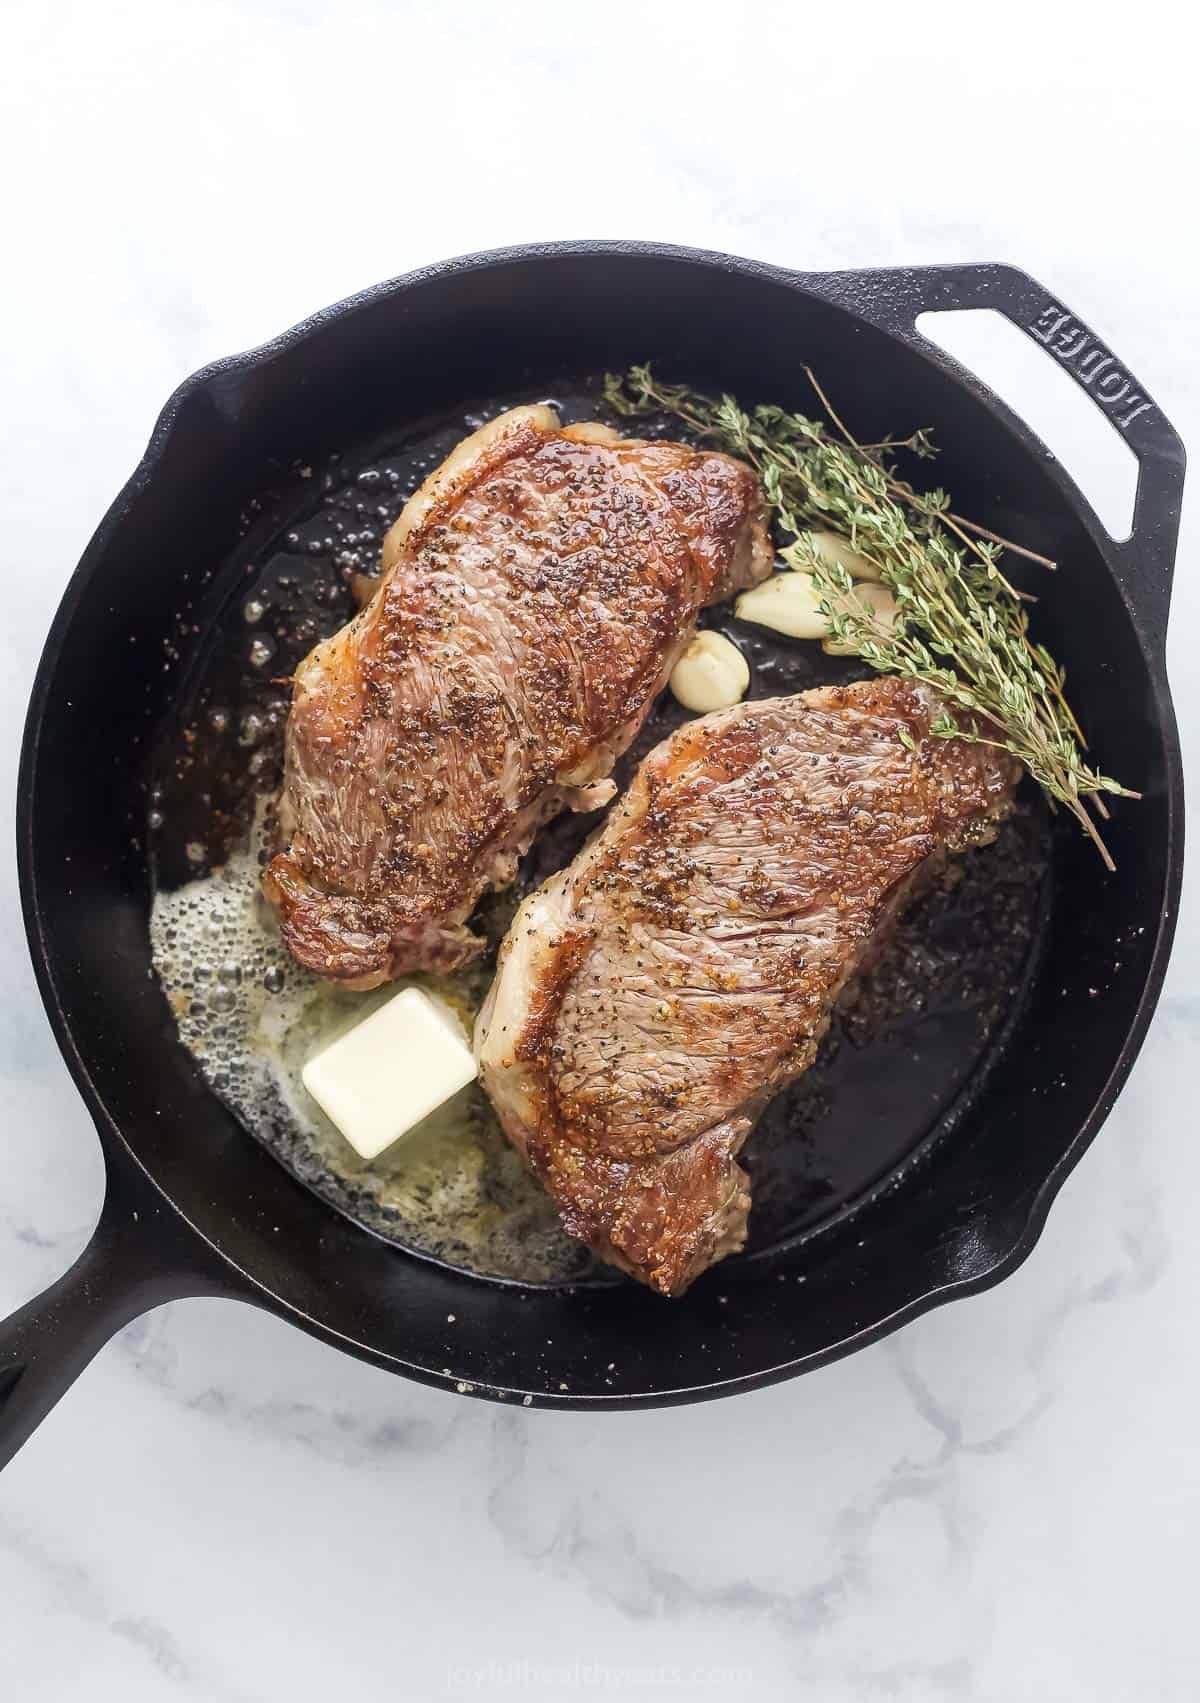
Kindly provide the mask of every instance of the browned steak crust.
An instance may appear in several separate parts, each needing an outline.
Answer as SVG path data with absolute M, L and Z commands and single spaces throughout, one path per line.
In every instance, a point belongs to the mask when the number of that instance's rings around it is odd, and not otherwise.
M 766 1099 L 810 1065 L 842 987 L 921 876 L 944 852 L 990 837 L 1011 803 L 1019 765 L 996 747 L 930 735 L 940 705 L 932 693 L 890 676 L 859 684 L 748 704 L 687 724 L 646 758 L 626 798 L 575 863 L 525 903 L 514 922 L 475 1038 L 483 1080 L 508 1132 L 559 1205 L 564 1226 L 600 1254 L 665 1294 L 679 1294 L 709 1263 L 742 1244 L 749 1201 L 748 1177 L 735 1158 Z
M 702 607 L 767 574 L 771 559 L 760 494 L 752 472 L 734 460 L 667 442 L 612 441 L 560 431 L 546 409 L 507 415 L 413 520 L 404 516 L 384 545 L 382 583 L 368 607 L 342 631 L 313 651 L 298 670 L 288 728 L 281 818 L 289 843 L 264 880 L 293 956 L 318 973 L 364 989 L 414 968 L 450 968 L 480 950 L 481 942 L 463 925 L 485 887 L 510 881 L 518 856 L 544 820 L 564 807 L 592 808 L 612 793 L 605 779 L 659 692 Z

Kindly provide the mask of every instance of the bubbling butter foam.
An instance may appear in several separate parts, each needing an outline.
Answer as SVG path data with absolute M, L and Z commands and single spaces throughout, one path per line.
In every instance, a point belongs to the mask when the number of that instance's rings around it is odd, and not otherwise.
M 469 1033 L 488 978 L 486 970 L 444 978 L 414 976 L 366 995 L 343 992 L 296 965 L 284 947 L 259 885 L 266 828 L 261 806 L 247 844 L 211 875 L 154 897 L 150 929 L 153 963 L 185 1044 L 208 1083 L 244 1125 L 297 1177 L 337 1208 L 387 1239 L 478 1274 L 542 1283 L 568 1280 L 585 1272 L 589 1257 L 559 1229 L 553 1206 L 507 1142 L 481 1088 L 473 1082 L 371 1163 L 359 1158 L 304 1088 L 300 1075 L 305 1061 L 405 985 L 424 986 L 456 1009 Z

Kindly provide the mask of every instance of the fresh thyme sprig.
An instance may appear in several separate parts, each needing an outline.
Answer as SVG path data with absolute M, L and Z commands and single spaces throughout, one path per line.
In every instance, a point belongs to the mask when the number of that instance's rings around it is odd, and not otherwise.
M 717 399 L 657 380 L 646 364 L 606 378 L 604 399 L 619 416 L 670 414 L 697 435 L 755 467 L 785 542 L 780 553 L 788 566 L 811 574 L 834 637 L 875 669 L 929 684 L 948 706 L 931 727 L 932 734 L 997 745 L 1017 756 L 1049 797 L 1075 814 L 1110 869 L 1115 866 L 1091 813 L 1107 818 L 1102 794 L 1139 797 L 1085 761 L 1083 735 L 1065 699 L 1065 674 L 1046 650 L 1029 638 L 1026 599 L 998 566 L 1006 549 L 1053 569 L 1054 564 L 954 514 L 944 490 L 919 491 L 897 475 L 890 455 L 901 448 L 925 459 L 936 453 L 927 430 L 873 444 L 858 444 L 839 420 L 813 374 L 808 374 L 830 425 L 768 404 L 746 411 L 729 394 Z M 876 569 L 898 605 L 891 627 L 856 597 L 850 573 L 818 552 L 811 534 L 813 528 L 837 530 Z

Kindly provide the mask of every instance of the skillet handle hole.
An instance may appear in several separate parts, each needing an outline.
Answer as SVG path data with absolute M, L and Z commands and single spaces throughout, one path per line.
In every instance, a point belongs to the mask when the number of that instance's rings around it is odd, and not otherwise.
M 1114 542 L 1126 540 L 1131 535 L 1139 470 L 1137 456 L 1108 415 L 1072 379 L 1064 366 L 1052 358 L 1000 311 L 990 308 L 924 311 L 915 319 L 918 332 L 972 372 L 1031 427 L 1072 476 Z

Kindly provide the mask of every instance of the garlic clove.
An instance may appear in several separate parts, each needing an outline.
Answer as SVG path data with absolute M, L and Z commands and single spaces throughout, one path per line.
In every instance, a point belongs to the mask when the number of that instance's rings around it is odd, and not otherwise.
M 854 585 L 853 596 L 868 609 L 878 623 L 890 630 L 894 627 L 898 606 L 890 591 L 882 585 L 870 581 Z M 856 654 L 855 648 L 828 636 L 823 642 L 822 648 L 829 655 L 840 656 Z
M 777 575 L 741 595 L 736 602 L 736 613 L 740 618 L 796 638 L 819 639 L 827 637 L 831 631 L 829 620 L 820 609 L 820 599 L 811 574 L 797 570 Z
M 812 531 L 807 535 L 816 554 L 829 563 L 842 566 L 855 581 L 878 582 L 880 578 L 880 571 L 876 565 L 854 549 L 846 538 L 839 534 L 829 531 Z
M 669 681 L 672 694 L 686 708 L 702 714 L 729 707 L 741 701 L 749 685 L 750 669 L 742 653 L 728 638 L 718 632 L 704 631 L 693 637 L 672 671 Z

